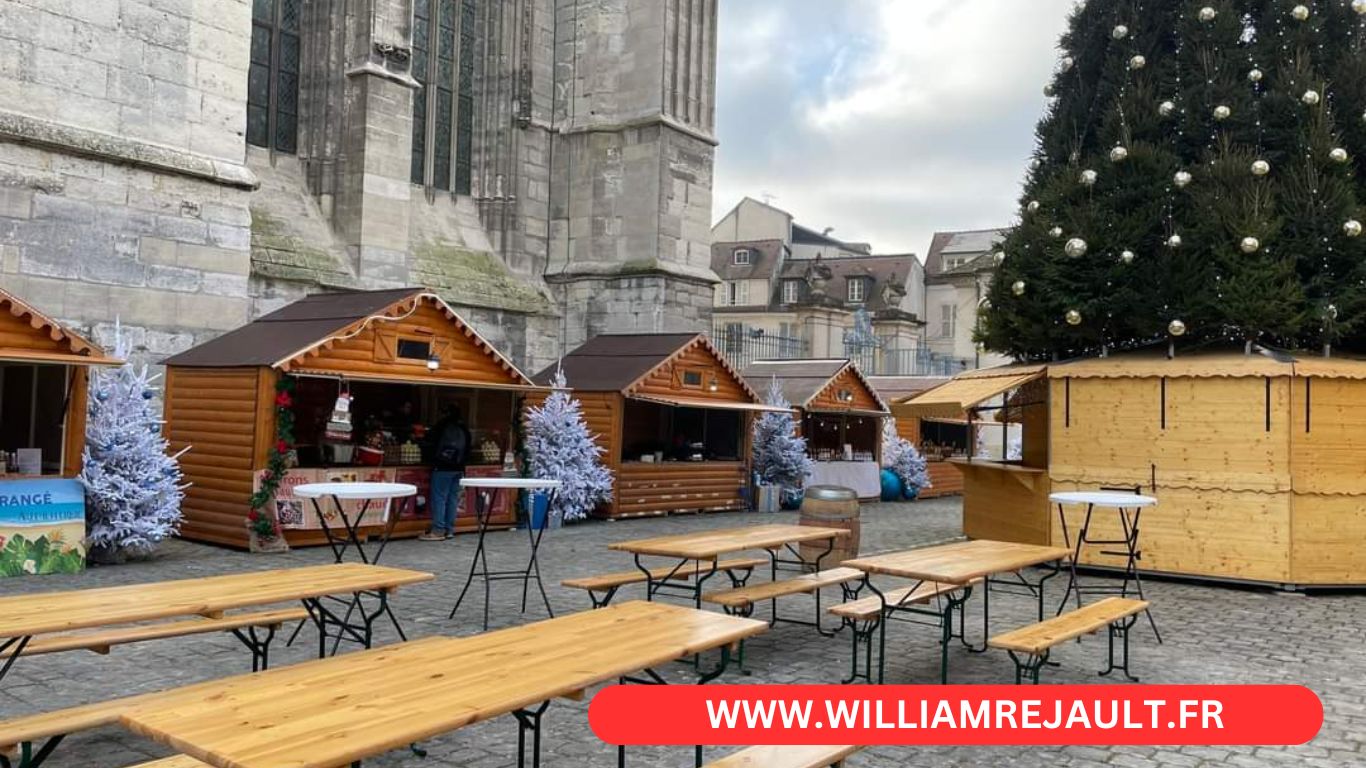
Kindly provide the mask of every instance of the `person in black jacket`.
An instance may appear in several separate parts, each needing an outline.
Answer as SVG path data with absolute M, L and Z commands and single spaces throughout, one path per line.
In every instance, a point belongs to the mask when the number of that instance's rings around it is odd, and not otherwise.
M 423 541 L 442 541 L 452 537 L 461 494 L 460 483 L 463 477 L 471 448 L 472 436 L 464 422 L 459 408 L 453 404 L 446 404 L 441 420 L 427 433 L 428 460 L 432 467 L 429 500 L 431 516 L 431 529 L 419 538 Z

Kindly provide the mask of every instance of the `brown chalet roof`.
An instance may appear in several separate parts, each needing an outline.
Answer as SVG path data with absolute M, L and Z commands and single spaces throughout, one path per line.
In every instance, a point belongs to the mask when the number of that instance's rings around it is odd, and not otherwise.
M 744 379 L 709 342 L 703 333 L 665 333 L 661 334 L 610 334 L 595 337 L 533 377 L 533 382 L 540 386 L 551 386 L 557 369 L 562 366 L 568 387 L 575 390 L 605 392 L 624 392 L 649 373 L 697 343 L 705 345 L 725 368 L 729 370 L 757 403 L 761 400 Z
M 836 359 L 816 360 L 783 360 L 755 361 L 745 368 L 743 372 L 751 387 L 761 393 L 767 391 L 767 382 L 776 377 L 787 401 L 796 407 L 803 408 L 829 387 L 832 381 L 847 368 L 853 367 L 855 374 L 868 389 L 875 399 L 882 401 L 880 394 L 873 388 L 866 377 L 847 359 Z M 886 403 L 881 402 L 883 409 L 888 410 Z

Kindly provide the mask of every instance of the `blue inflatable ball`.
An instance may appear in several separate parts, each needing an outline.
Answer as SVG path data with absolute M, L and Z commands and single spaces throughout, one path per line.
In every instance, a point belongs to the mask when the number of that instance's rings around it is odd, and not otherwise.
M 800 509 L 804 498 L 804 493 L 803 489 L 795 488 L 784 488 L 780 493 L 780 507 L 782 510 L 791 511 Z
M 903 489 L 901 479 L 890 469 L 883 469 L 881 473 L 881 499 L 884 501 L 895 501 L 902 498 Z
M 905 486 L 903 493 L 904 499 L 910 501 L 916 500 L 918 498 L 920 487 L 913 484 Z

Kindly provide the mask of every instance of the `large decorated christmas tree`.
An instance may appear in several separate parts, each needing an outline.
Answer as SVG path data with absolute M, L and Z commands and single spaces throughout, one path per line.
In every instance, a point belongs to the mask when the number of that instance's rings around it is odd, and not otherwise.
M 1038 129 L 1038 147 L 1026 182 L 1019 222 L 994 256 L 998 264 L 977 333 L 986 347 L 1023 360 L 1059 359 L 1182 339 L 1182 343 L 1235 342 L 1285 348 L 1366 350 L 1366 50 L 1366 0 L 1223 0 L 1090 0 L 1073 13 L 1055 76 L 1044 91 L 1055 99 Z

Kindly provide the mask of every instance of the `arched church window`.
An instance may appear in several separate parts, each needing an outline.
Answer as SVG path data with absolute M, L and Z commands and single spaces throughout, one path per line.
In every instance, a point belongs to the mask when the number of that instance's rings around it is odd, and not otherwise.
M 253 8 L 247 107 L 247 139 L 250 144 L 293 155 L 297 150 L 299 95 L 300 48 L 300 11 L 302 0 L 253 0 Z

